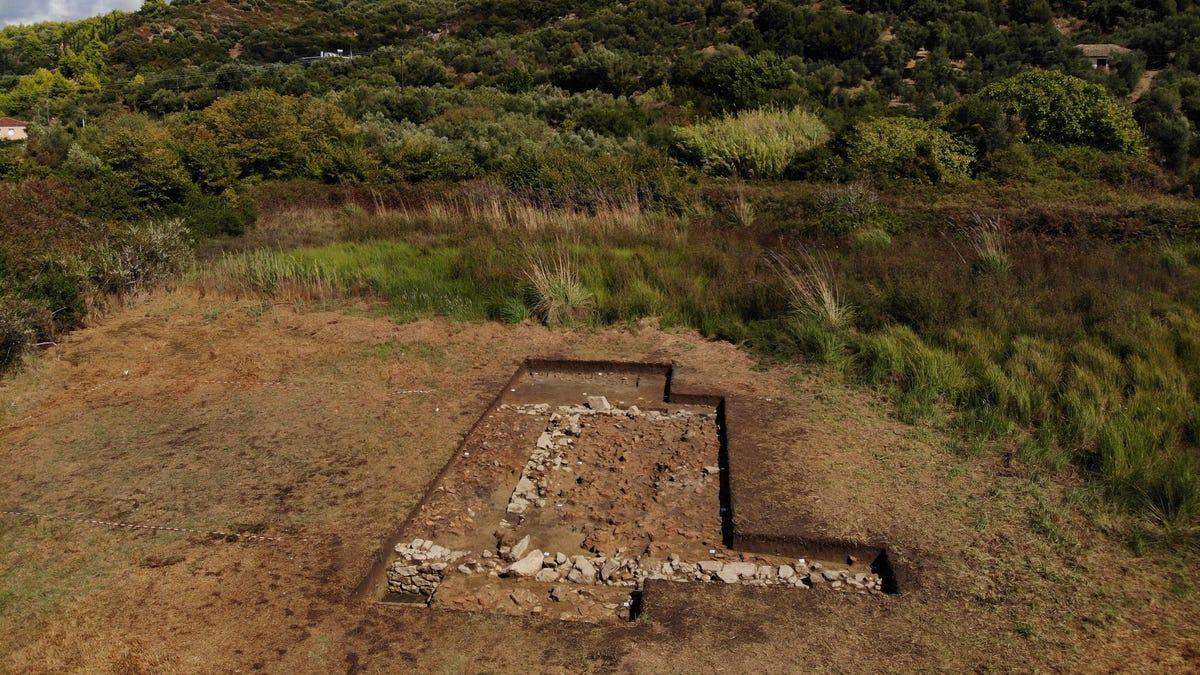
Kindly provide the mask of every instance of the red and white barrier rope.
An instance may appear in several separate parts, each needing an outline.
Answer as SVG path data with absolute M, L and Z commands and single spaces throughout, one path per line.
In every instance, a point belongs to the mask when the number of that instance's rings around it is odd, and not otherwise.
M 93 526 L 137 530 L 168 531 L 189 534 L 197 534 L 224 539 L 243 540 L 260 543 L 273 543 L 282 541 L 282 538 L 259 535 L 218 531 L 209 531 L 197 529 L 107 521 L 97 519 L 57 516 L 21 511 L 0 511 L 0 515 L 35 518 L 41 520 L 53 520 L 76 523 Z
M 303 381 L 292 382 L 278 381 L 238 380 L 195 380 L 195 384 L 235 386 L 249 386 L 286 387 L 343 385 L 345 382 L 325 382 Z M 52 412 L 53 405 L 0 427 L 0 433 L 18 428 L 31 421 Z M 426 389 L 404 389 L 392 391 L 390 395 L 427 395 L 436 393 L 436 390 Z M 85 396 L 101 388 L 127 378 L 128 375 L 104 381 L 80 392 L 80 395 Z

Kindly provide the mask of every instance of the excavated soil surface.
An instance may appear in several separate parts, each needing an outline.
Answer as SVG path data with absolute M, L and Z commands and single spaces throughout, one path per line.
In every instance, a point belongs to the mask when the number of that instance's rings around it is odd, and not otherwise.
M 884 583 L 865 559 L 817 560 L 806 557 L 755 554 L 726 546 L 731 540 L 720 415 L 715 406 L 671 403 L 671 366 L 531 362 L 521 369 L 470 435 L 401 533 L 387 574 L 388 601 L 427 602 L 431 607 L 535 615 L 593 622 L 632 620 L 642 608 L 641 589 L 647 581 L 708 582 L 807 589 L 816 585 L 861 593 L 880 593 Z
M 1001 454 L 954 452 L 938 429 L 895 421 L 888 403 L 820 368 L 799 364 L 757 364 L 747 351 L 685 331 L 664 332 L 649 323 L 629 330 L 565 330 L 430 320 L 400 325 L 362 309 L 316 311 L 181 291 L 145 298 L 72 335 L 0 380 L 0 511 L 32 515 L 0 515 L 0 673 L 540 672 L 1071 671 L 1195 672 L 1200 666 L 1195 558 L 1185 551 L 1131 553 L 1115 515 L 1080 501 L 1080 480 L 1005 465 Z M 493 509 L 477 543 L 496 550 L 495 523 L 548 422 L 548 416 L 485 416 L 526 356 L 678 364 L 672 390 L 737 393 L 755 414 L 729 420 L 732 450 L 739 430 L 759 426 L 758 474 L 742 471 L 755 498 L 733 523 L 801 525 L 825 539 L 889 543 L 889 551 L 920 563 L 921 591 L 883 597 L 737 584 L 644 580 L 645 610 L 636 623 L 561 621 L 546 598 L 543 617 L 455 611 L 351 599 L 382 546 L 436 485 L 480 418 L 496 425 L 489 445 L 509 467 L 506 481 L 463 482 L 456 490 Z M 716 522 L 709 502 L 685 524 L 710 537 Z M 608 588 L 629 596 L 632 588 L 558 583 L 567 592 Z M 450 536 L 451 522 L 431 521 L 439 536 Z M 487 572 L 460 579 L 488 584 Z M 537 581 L 515 587 L 533 594 Z

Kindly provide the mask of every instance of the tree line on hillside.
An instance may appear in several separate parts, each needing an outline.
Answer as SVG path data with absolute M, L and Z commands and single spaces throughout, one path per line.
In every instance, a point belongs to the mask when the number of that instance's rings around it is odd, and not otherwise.
M 29 119 L 29 141 L 0 144 L 0 179 L 12 184 L 4 199 L 18 206 L 27 196 L 54 193 L 64 221 L 105 225 L 178 217 L 198 237 L 241 232 L 256 216 L 248 187 L 266 181 L 304 179 L 341 185 L 492 180 L 531 204 L 589 210 L 621 193 L 648 207 L 679 211 L 686 203 L 677 188 L 684 176 L 847 181 L 862 177 L 930 183 L 976 179 L 1035 183 L 1064 172 L 1122 187 L 1135 185 L 1157 190 L 1198 188 L 1196 131 L 1200 116 L 1200 7 L 1188 0 L 1169 3 L 945 0 L 910 3 L 867 1 L 836 5 L 780 0 L 758 3 L 637 1 L 628 3 L 482 0 L 450 4 L 376 0 L 326 1 L 179 0 L 79 21 L 10 27 L 0 31 L 0 113 Z M 6 276 L 23 279 L 38 274 L 28 239 L 17 237 L 0 246 Z M 1092 69 L 1073 43 L 1112 40 L 1136 48 L 1106 70 Z M 1149 65 L 1162 70 L 1135 106 L 1122 101 Z M 299 64 L 294 59 L 337 47 L 359 55 Z M 13 207 L 0 216 L 11 231 L 25 209 Z

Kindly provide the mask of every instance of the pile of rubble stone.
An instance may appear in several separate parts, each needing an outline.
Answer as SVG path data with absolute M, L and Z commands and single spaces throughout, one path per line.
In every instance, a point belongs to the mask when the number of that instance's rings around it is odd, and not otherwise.
M 446 571 L 455 562 L 469 555 L 467 551 L 454 551 L 435 544 L 431 541 L 418 538 L 407 544 L 403 543 L 396 546 L 395 550 L 400 557 L 389 567 L 387 574 L 389 590 L 407 594 L 431 596 L 444 579 Z
M 548 487 L 547 470 L 563 468 L 566 463 L 564 456 L 566 447 L 572 444 L 581 431 L 580 414 L 564 415 L 553 413 L 550 419 L 550 423 L 540 436 L 535 449 L 523 470 L 506 508 L 506 513 L 519 517 L 526 513 L 530 506 L 545 507 Z

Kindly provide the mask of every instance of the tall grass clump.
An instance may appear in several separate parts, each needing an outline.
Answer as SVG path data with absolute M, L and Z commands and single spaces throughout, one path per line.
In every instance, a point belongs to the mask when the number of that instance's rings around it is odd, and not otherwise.
M 1101 433 L 1110 418 L 1124 406 L 1125 375 L 1124 367 L 1120 359 L 1097 341 L 1089 339 L 1076 344 L 1068 356 L 1058 403 L 1059 415 L 1058 426 L 1062 429 L 1064 441 L 1085 452 L 1095 451 Z
M 800 108 L 794 108 L 788 111 L 765 109 L 743 111 L 734 116 L 729 116 L 696 125 L 676 128 L 676 149 L 683 158 L 713 175 L 766 179 L 781 178 L 791 162 L 803 153 L 828 141 L 830 136 L 829 130 L 817 116 Z
M 590 313 L 593 302 L 593 295 L 581 282 L 569 253 L 560 247 L 556 252 L 542 255 L 529 254 L 526 261 L 525 278 L 530 286 L 535 300 L 533 310 L 535 315 L 549 326 L 568 324 L 583 319 Z
M 221 290 L 258 293 L 274 296 L 287 295 L 326 299 L 338 296 L 347 285 L 347 280 L 330 264 L 320 261 L 301 261 L 293 254 L 259 250 L 239 255 L 226 255 L 213 268 L 212 276 L 218 279 L 218 285 L 226 286 Z
M 1099 451 L 1101 478 L 1110 497 L 1129 508 L 1147 513 L 1168 531 L 1193 537 L 1200 533 L 1200 459 L 1194 450 L 1180 445 L 1169 427 L 1153 420 L 1141 419 L 1135 414 L 1123 413 L 1114 417 L 1106 426 L 1100 436 Z
M 783 284 L 792 313 L 798 318 L 834 330 L 849 328 L 853 322 L 856 310 L 843 297 L 837 286 L 832 266 L 825 255 L 816 255 L 804 250 L 791 257 L 776 253 L 768 258 Z
M 898 395 L 897 411 L 902 421 L 913 422 L 930 417 L 939 402 L 951 405 L 961 403 L 972 382 L 962 362 L 955 353 L 928 344 L 909 327 L 901 325 L 891 325 L 876 333 L 859 337 L 856 358 L 859 365 L 861 378 L 868 384 L 893 390 Z
M 972 270 L 978 274 L 1007 273 L 1012 267 L 1011 259 L 1006 249 L 1006 231 L 999 219 L 975 213 L 972 217 L 973 223 L 964 229 L 964 233 L 974 253 L 974 257 L 971 263 Z
M 749 228 L 754 225 L 757 216 L 755 208 L 751 200 L 746 197 L 744 186 L 739 185 L 732 206 L 732 213 L 735 223 L 742 227 Z
M 875 252 L 881 252 L 890 248 L 892 244 L 892 237 L 887 231 L 881 228 L 869 228 L 862 230 L 856 231 L 853 236 L 853 241 L 856 247 L 864 251 Z

